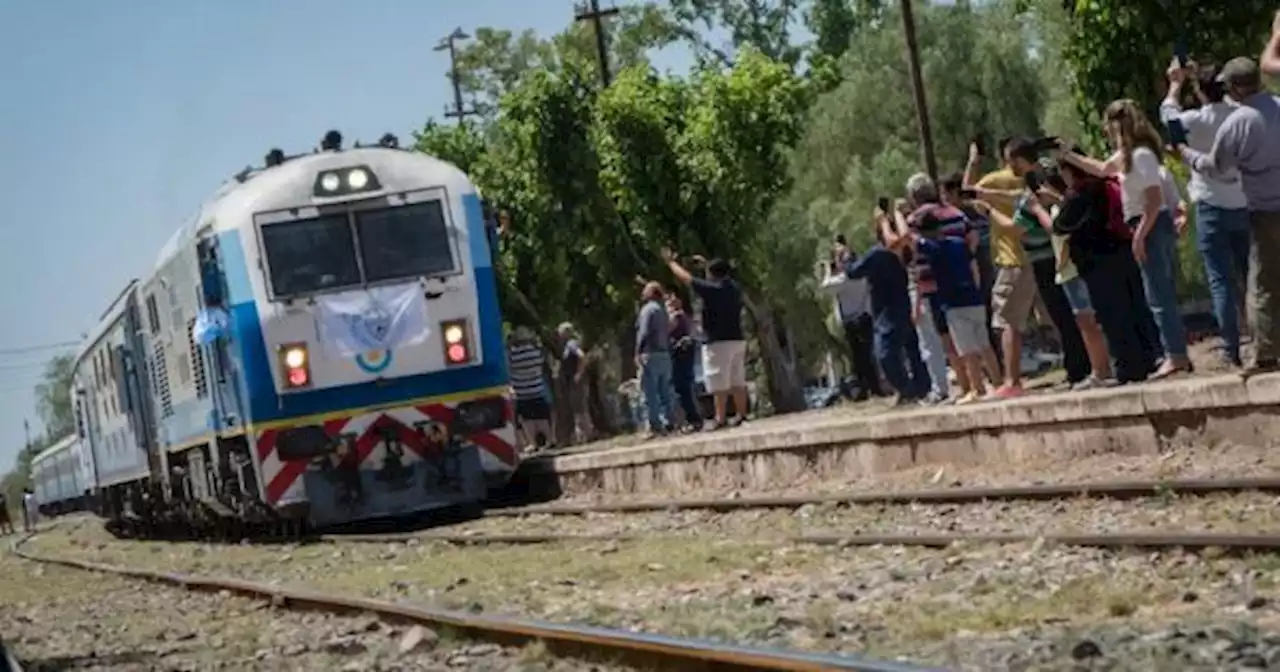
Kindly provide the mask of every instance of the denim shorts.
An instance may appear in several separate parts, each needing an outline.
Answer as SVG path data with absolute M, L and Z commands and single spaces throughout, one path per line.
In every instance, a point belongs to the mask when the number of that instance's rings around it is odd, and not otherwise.
M 1074 278 L 1065 282 L 1060 285 L 1072 309 L 1074 314 L 1078 315 L 1082 313 L 1090 313 L 1094 312 L 1087 286 L 1082 277 L 1077 276 Z

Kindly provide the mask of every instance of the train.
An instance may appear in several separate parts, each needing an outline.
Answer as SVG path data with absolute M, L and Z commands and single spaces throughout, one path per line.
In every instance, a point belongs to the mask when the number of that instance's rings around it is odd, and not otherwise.
M 119 291 L 75 355 L 72 393 L 77 436 L 95 477 L 90 490 L 95 509 L 119 535 L 246 525 L 321 527 L 477 503 L 509 482 L 519 463 L 492 241 L 494 224 L 476 186 L 458 167 L 428 154 L 401 148 L 390 133 L 378 144 L 343 148 L 341 134 L 331 130 L 318 150 L 291 156 L 273 148 L 261 167 L 248 167 L 223 184 L 163 245 L 152 268 Z
M 38 510 L 42 515 L 51 516 L 86 510 L 89 506 L 94 483 L 94 477 L 84 443 L 74 434 L 60 439 L 33 457 L 30 467 L 30 479 Z

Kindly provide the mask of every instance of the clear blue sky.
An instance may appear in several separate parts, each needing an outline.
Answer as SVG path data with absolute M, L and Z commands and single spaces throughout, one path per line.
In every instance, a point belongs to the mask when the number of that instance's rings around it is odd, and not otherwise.
M 0 139 L 0 284 L 0 313 L 6 317 L 0 333 L 0 349 L 79 339 L 128 280 L 147 271 L 162 243 L 222 181 L 277 146 L 291 153 L 313 148 L 327 129 L 338 128 L 349 139 L 370 142 L 389 130 L 404 140 L 450 100 L 447 55 L 431 48 L 454 27 L 492 26 L 554 34 L 572 20 L 573 0 L 305 0 L 156 1 L 48 0 L 0 3 Z M 0 354 L 0 472 L 7 471 L 23 439 L 22 419 L 30 418 L 33 433 L 41 432 L 31 391 L 48 353 Z M 654 58 L 660 68 L 685 69 L 691 61 L 686 49 L 670 49 Z

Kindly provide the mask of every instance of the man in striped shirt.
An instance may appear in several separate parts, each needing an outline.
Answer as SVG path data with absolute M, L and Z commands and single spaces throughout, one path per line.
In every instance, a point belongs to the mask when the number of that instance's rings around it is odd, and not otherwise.
M 546 365 L 546 355 L 530 328 L 522 326 L 516 328 L 509 340 L 509 374 L 516 400 L 516 413 L 519 423 L 520 442 L 526 447 L 541 448 L 551 444 L 551 409 L 548 400 L 548 389 L 544 372 Z

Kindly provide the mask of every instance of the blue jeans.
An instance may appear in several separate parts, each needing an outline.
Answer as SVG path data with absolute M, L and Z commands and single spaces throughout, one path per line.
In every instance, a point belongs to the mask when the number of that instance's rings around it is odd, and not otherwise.
M 910 325 L 908 320 L 887 330 L 877 329 L 874 339 L 875 356 L 887 380 L 904 399 L 920 399 L 925 397 L 929 390 L 930 378 L 920 354 L 920 345 L 916 330 Z
M 1226 209 L 1201 202 L 1196 202 L 1196 222 L 1198 233 L 1198 248 L 1203 258 L 1215 315 L 1227 355 L 1234 361 L 1240 361 L 1240 328 L 1238 312 L 1242 302 L 1241 289 L 1247 276 L 1250 243 L 1249 214 L 1247 209 Z
M 1156 323 L 1165 357 L 1185 357 L 1187 353 L 1186 331 L 1179 312 L 1176 290 L 1177 246 L 1177 235 L 1171 215 L 1166 211 L 1161 211 L 1145 240 L 1146 262 L 1140 264 L 1146 298 Z M 1138 218 L 1133 218 L 1129 223 L 1136 229 Z
M 666 352 L 647 353 L 647 360 L 641 364 L 641 384 L 647 412 L 649 427 L 652 431 L 658 432 L 674 426 L 676 417 L 676 405 L 673 384 L 673 364 L 670 354 Z

